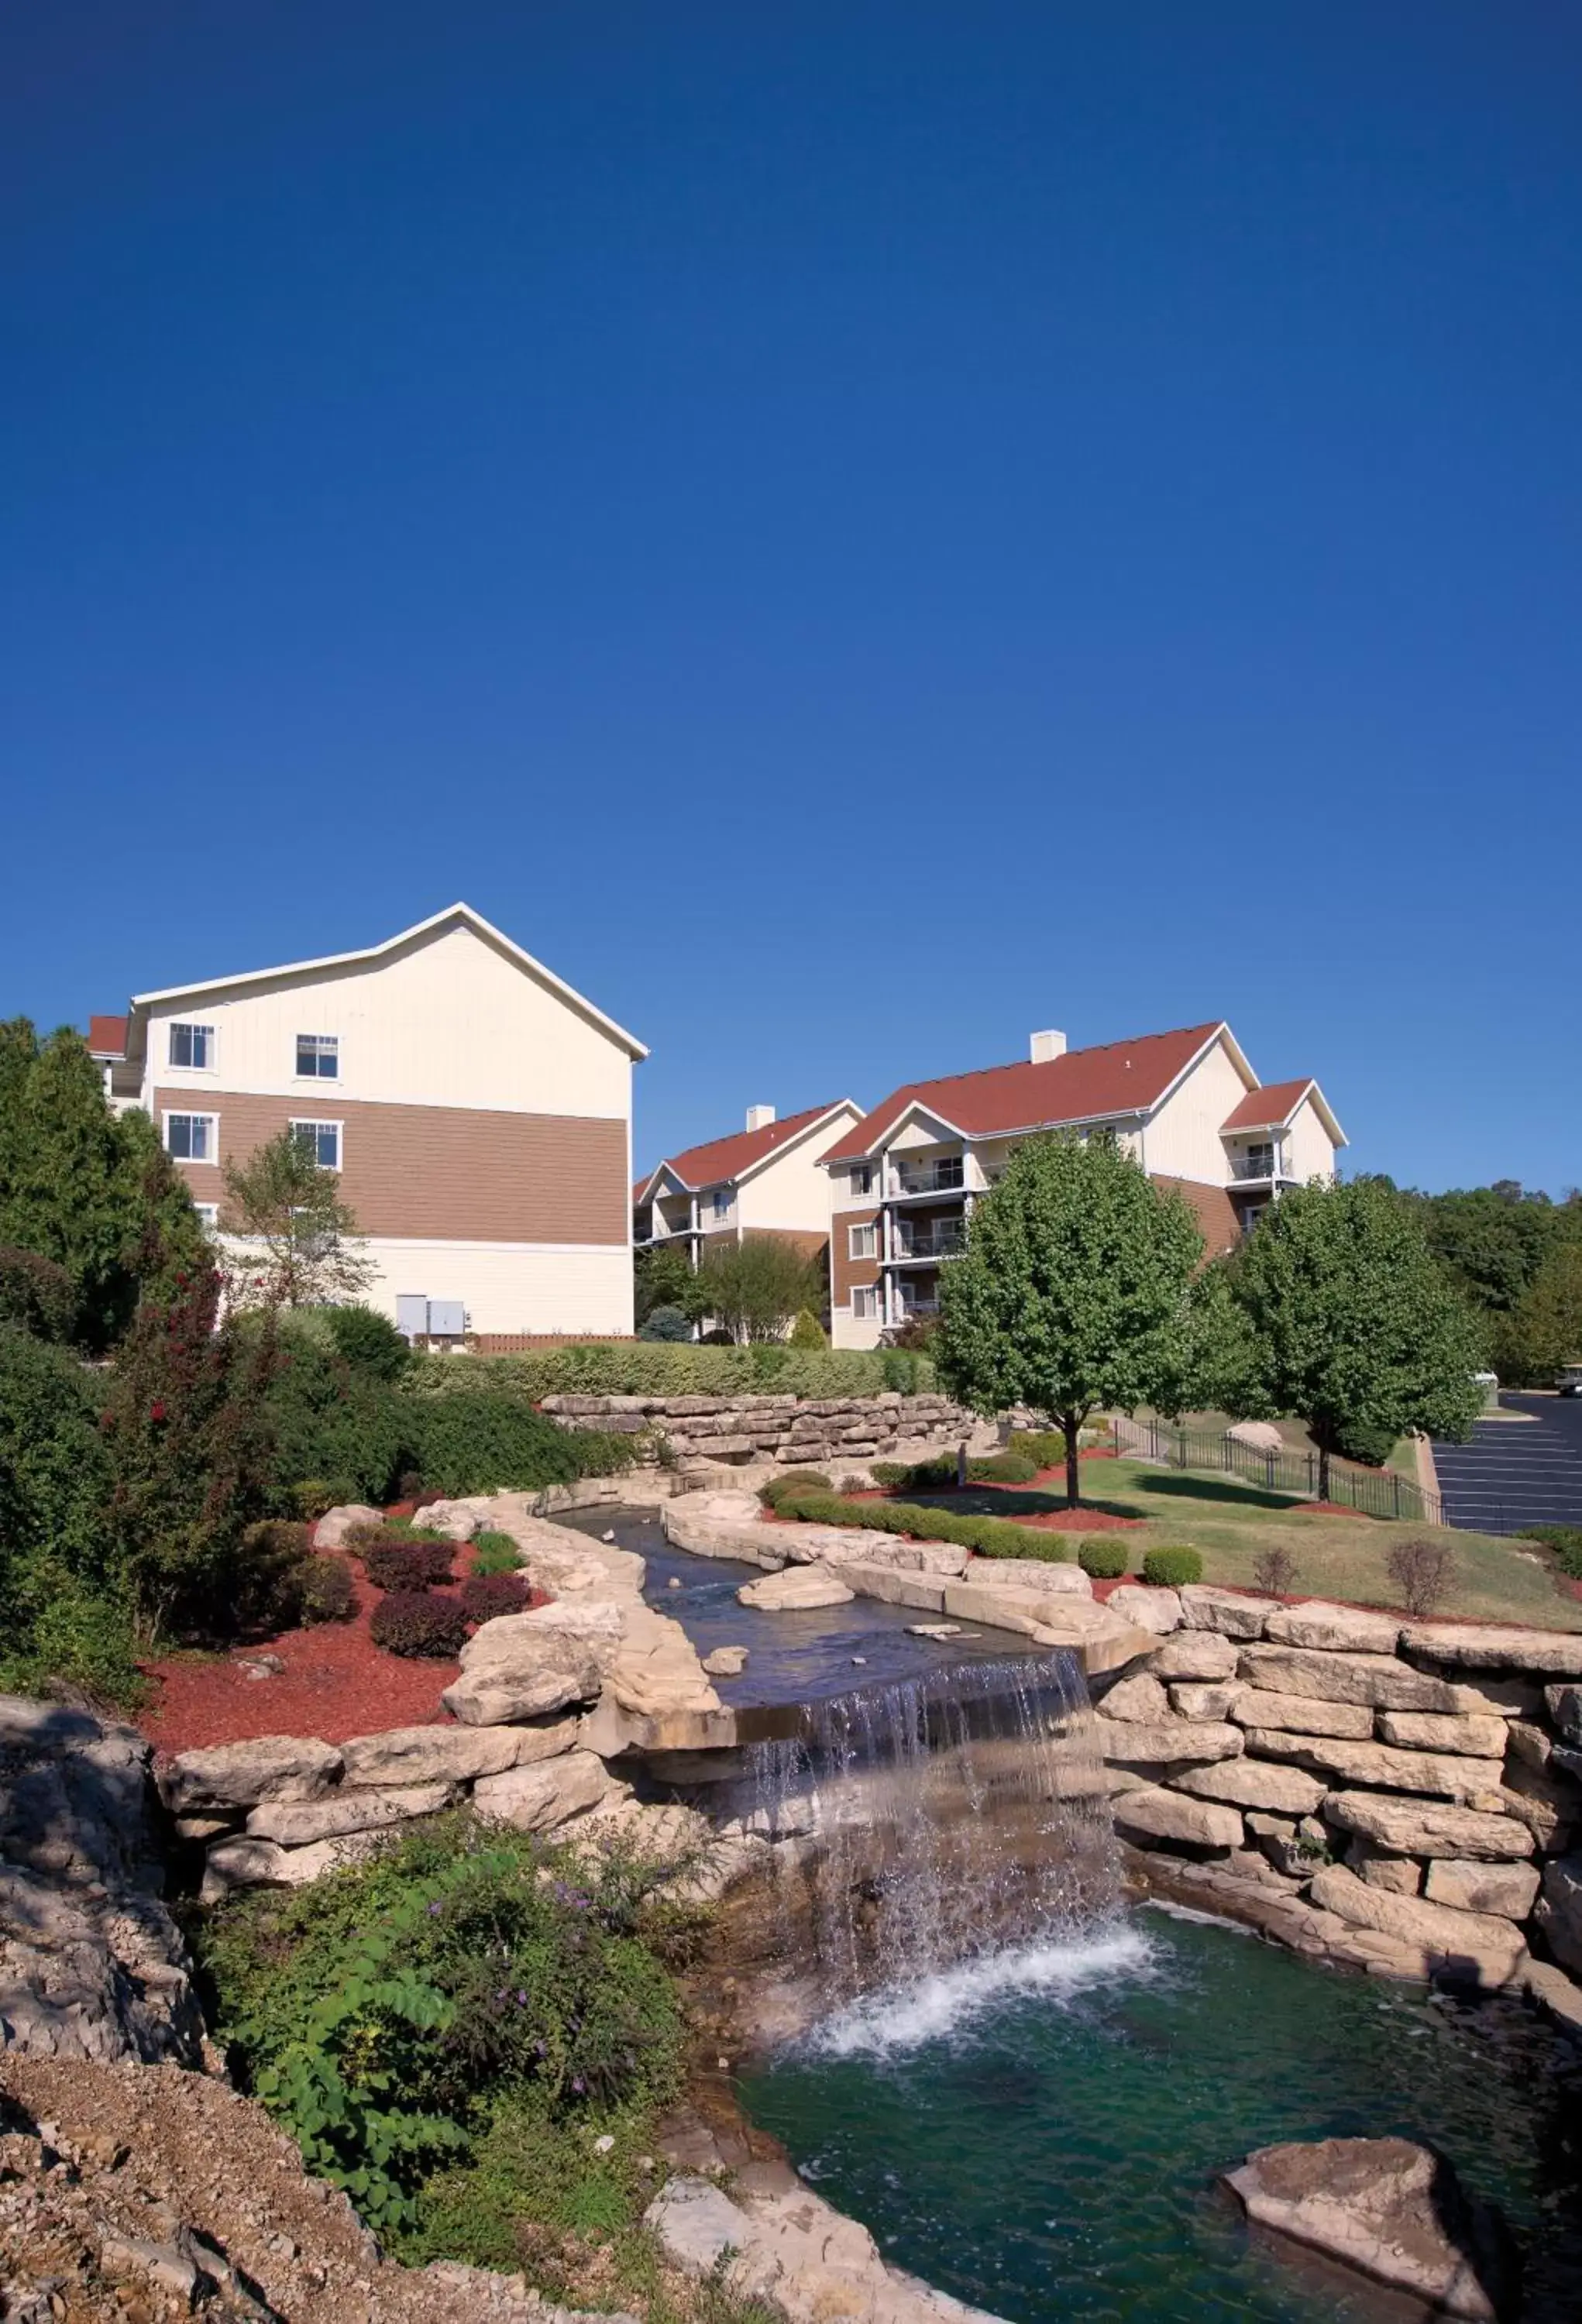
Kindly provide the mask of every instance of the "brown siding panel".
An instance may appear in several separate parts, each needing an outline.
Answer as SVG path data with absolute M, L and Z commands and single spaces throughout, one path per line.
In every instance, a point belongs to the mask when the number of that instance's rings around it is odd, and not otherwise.
M 847 1227 L 877 1223 L 879 1213 L 876 1208 L 839 1213 L 833 1220 L 830 1235 L 832 1305 L 838 1307 L 849 1305 L 853 1286 L 877 1286 L 880 1279 L 879 1257 L 856 1259 L 848 1259 Z
M 328 1086 L 289 1098 L 186 1089 L 155 1091 L 155 1120 L 162 1136 L 167 1111 L 218 1114 L 220 1162 L 242 1161 L 293 1120 L 339 1120 L 343 1125 L 341 1187 L 361 1231 L 366 1235 L 450 1240 L 625 1245 L 630 1222 L 625 1124 L 620 1120 L 350 1101 Z M 178 1163 L 196 1201 L 223 1202 L 221 1167 Z

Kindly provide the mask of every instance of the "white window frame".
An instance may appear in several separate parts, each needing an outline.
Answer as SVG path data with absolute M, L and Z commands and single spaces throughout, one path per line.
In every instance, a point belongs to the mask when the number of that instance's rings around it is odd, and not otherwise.
M 853 1197 L 860 1198 L 871 1195 L 874 1190 L 874 1166 L 871 1164 L 854 1165 L 850 1173 L 850 1192 Z
M 291 1118 L 289 1126 L 293 1133 L 309 1130 L 314 1133 L 314 1159 L 319 1167 L 339 1173 L 344 1166 L 344 1121 L 316 1118 Z M 325 1130 L 332 1130 L 335 1138 L 336 1157 L 333 1162 L 324 1162 L 318 1153 L 318 1135 Z
M 732 1191 L 728 1186 L 715 1189 L 711 1195 L 711 1217 L 716 1223 L 728 1221 L 735 1204 Z
M 877 1320 L 880 1313 L 880 1296 L 877 1285 L 853 1286 L 851 1296 L 851 1310 L 854 1320 Z
M 211 1023 L 200 1023 L 195 1020 L 171 1020 L 166 1023 L 166 1057 L 169 1069 L 175 1072 L 213 1074 L 217 1070 L 217 1028 Z M 203 1065 L 180 1064 L 174 1056 L 175 1038 L 180 1032 L 201 1037 L 205 1045 L 206 1061 Z
M 218 1232 L 218 1204 L 211 1202 L 197 1202 L 193 1206 L 200 1222 L 207 1232 L 215 1233 Z
M 293 1038 L 294 1080 L 319 1084 L 326 1081 L 339 1084 L 339 1035 L 299 1032 Z M 319 1061 L 313 1072 L 304 1073 L 301 1063 L 301 1049 L 304 1043 L 315 1045 L 314 1052 Z M 322 1069 L 326 1052 L 324 1045 L 328 1045 L 328 1054 L 334 1069 L 327 1074 Z
M 220 1117 L 216 1113 L 178 1108 L 165 1110 L 162 1114 L 162 1141 L 168 1155 L 178 1162 L 207 1167 L 215 1167 L 218 1160 L 219 1129 Z M 177 1155 L 171 1145 L 171 1124 L 177 1119 L 190 1122 L 203 1122 L 208 1126 L 208 1136 L 206 1142 L 212 1149 L 201 1155 Z
M 847 1226 L 848 1259 L 855 1260 L 878 1258 L 876 1222 L 869 1222 Z

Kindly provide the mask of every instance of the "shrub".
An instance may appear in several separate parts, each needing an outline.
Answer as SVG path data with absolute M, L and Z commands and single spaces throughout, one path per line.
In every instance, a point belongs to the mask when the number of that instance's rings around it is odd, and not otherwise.
M 869 1489 L 867 1479 L 853 1472 L 840 1479 L 839 1490 L 843 1496 L 864 1493 Z
M 413 1357 L 409 1387 L 438 1394 L 502 1390 L 531 1404 L 559 1394 L 717 1395 L 762 1392 L 768 1388 L 812 1399 L 874 1395 L 888 1388 L 912 1394 L 934 1388 L 934 1365 L 924 1356 L 895 1351 L 792 1349 L 782 1343 L 735 1344 L 726 1333 L 691 1345 L 629 1342 L 587 1343 L 473 1360 L 459 1365 L 451 1358 L 421 1353 Z
M 495 1618 L 525 1610 L 533 1594 L 525 1574 L 500 1572 L 486 1574 L 475 1573 L 463 1580 L 460 1600 L 470 1620 L 480 1624 Z
M 996 1454 L 969 1459 L 967 1465 L 968 1482 L 984 1484 L 997 1483 L 1022 1485 L 1032 1482 L 1039 1472 L 1039 1463 L 1024 1453 L 1009 1450 Z
M 403 1397 L 405 1425 L 426 1484 L 449 1498 L 502 1489 L 532 1489 L 627 1467 L 634 1456 L 629 1439 L 594 1432 L 580 1434 L 564 1429 L 511 1391 L 485 1386 Z
M 273 1441 L 273 1462 L 277 1508 L 298 1507 L 296 1493 L 305 1482 L 330 1479 L 344 1489 L 341 1499 L 382 1504 L 393 1497 L 393 1481 L 411 1459 L 409 1401 L 393 1381 L 343 1357 L 333 1342 L 328 1316 L 346 1311 L 329 1310 L 288 1319 L 282 1329 L 280 1365 L 267 1393 L 267 1419 Z M 251 1317 L 243 1327 L 255 1335 L 265 1327 Z
M 1078 1553 L 1078 1563 L 1092 1579 L 1114 1580 L 1121 1578 L 1127 1570 L 1128 1559 L 1125 1552 L 1117 1541 L 1100 1536 L 1083 1540 Z
M 78 1290 L 66 1268 L 32 1250 L 8 1246 L 0 1248 L 0 1327 L 8 1324 L 45 1341 L 59 1343 L 70 1340 L 78 1312 Z
M 329 1336 L 338 1353 L 349 1366 L 389 1381 L 399 1379 L 412 1360 L 409 1343 L 388 1317 L 362 1304 L 332 1306 L 326 1311 Z
M 373 1644 L 398 1655 L 449 1660 L 458 1655 L 467 1637 L 467 1614 L 459 1598 L 420 1590 L 398 1589 L 388 1593 L 375 1609 L 369 1625 Z
M 1253 1571 L 1255 1586 L 1261 1591 L 1275 1596 L 1289 1596 L 1294 1591 L 1298 1575 L 1297 1563 L 1290 1550 L 1277 1544 L 1260 1551 L 1254 1558 Z
M 476 1536 L 473 1544 L 472 1572 L 476 1576 L 514 1572 L 522 1566 L 522 1554 L 518 1545 L 508 1535 L 486 1529 Z
M 1397 1543 L 1389 1549 L 1386 1563 L 1388 1575 L 1408 1613 L 1419 1618 L 1430 1617 L 1453 1585 L 1455 1575 L 1454 1559 L 1448 1545 L 1429 1540 Z
M 686 1313 L 678 1306 L 665 1305 L 654 1307 L 638 1327 L 637 1338 L 645 1342 L 674 1343 L 690 1342 L 694 1326 Z
M 1071 1551 L 1066 1537 L 1014 1524 L 1009 1520 L 894 1500 L 851 1501 L 828 1491 L 808 1490 L 786 1496 L 776 1504 L 776 1514 L 800 1521 L 856 1526 L 920 1539 L 947 1541 L 990 1557 L 1016 1557 L 1055 1563 L 1069 1562 Z
M 1057 1429 L 1012 1431 L 1006 1449 L 1032 1462 L 1036 1471 L 1064 1468 L 1066 1454 L 1066 1442 L 1063 1431 Z
M 1542 1544 L 1551 1551 L 1561 1572 L 1571 1579 L 1582 1580 L 1582 1526 L 1540 1524 L 1524 1528 L 1516 1538 L 1534 1541 Z
M 958 1461 L 954 1454 L 932 1456 L 904 1469 L 897 1481 L 901 1489 L 912 1491 L 948 1489 L 956 1485 L 958 1474 Z
M 818 1471 L 803 1469 L 788 1471 L 768 1480 L 759 1489 L 758 1497 L 765 1508 L 775 1510 L 783 1496 L 809 1491 L 828 1492 L 833 1489 L 830 1477 Z
M 890 1461 L 880 1461 L 870 1463 L 870 1473 L 875 1484 L 886 1488 L 900 1484 L 907 1473 L 906 1465 Z
M 0 1324 L 0 1621 L 9 1625 L 16 1619 L 8 1600 L 23 1567 L 45 1556 L 92 1586 L 109 1584 L 113 1577 L 103 1514 L 111 1491 L 111 1469 L 100 1425 L 94 1377 L 71 1352 Z
M 1143 1582 L 1153 1586 L 1177 1588 L 1199 1582 L 1202 1577 L 1202 1558 L 1196 1549 L 1186 1546 L 1161 1546 L 1148 1550 L 1143 1556 L 1142 1572 Z
M 367 1579 L 382 1591 L 416 1592 L 451 1581 L 456 1545 L 449 1542 L 386 1541 L 374 1544 L 361 1551 Z
M 789 1336 L 789 1347 L 797 1350 L 821 1350 L 828 1344 L 828 1335 L 816 1314 L 810 1308 L 804 1307 L 798 1314 Z
M 300 1618 L 301 1601 L 301 1569 L 310 1554 L 309 1529 L 305 1524 L 268 1518 L 249 1526 L 243 1534 L 230 1598 L 230 1626 L 239 1629 L 280 1629 L 294 1628 Z
M 307 1479 L 291 1488 L 290 1499 L 297 1516 L 310 1526 L 331 1508 L 347 1504 L 355 1499 L 355 1487 L 351 1480 Z
M 1370 1427 L 1365 1424 L 1350 1421 L 1339 1424 L 1336 1430 L 1335 1450 L 1344 1458 L 1360 1464 L 1376 1468 L 1384 1468 L 1397 1439 L 1396 1432 L 1387 1428 Z
M 349 1560 L 337 1552 L 309 1554 L 299 1569 L 299 1621 L 306 1627 L 350 1619 L 355 1612 L 355 1593 Z

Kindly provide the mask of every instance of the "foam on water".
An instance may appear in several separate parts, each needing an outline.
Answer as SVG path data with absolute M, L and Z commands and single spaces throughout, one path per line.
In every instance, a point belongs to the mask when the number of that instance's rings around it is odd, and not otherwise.
M 1119 1919 L 1085 1932 L 1032 1942 L 958 1961 L 955 1966 L 868 1993 L 807 2035 L 800 2046 L 808 2053 L 833 2057 L 869 2056 L 881 2058 L 958 2037 L 1005 2001 L 1035 1996 L 1062 2009 L 1096 1985 L 1149 1981 L 1157 1971 L 1158 1955 L 1146 1932 L 1130 1919 Z

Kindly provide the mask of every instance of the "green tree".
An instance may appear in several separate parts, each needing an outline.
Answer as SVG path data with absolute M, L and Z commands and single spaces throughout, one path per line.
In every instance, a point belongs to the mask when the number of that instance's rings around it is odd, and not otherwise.
M 790 1334 L 790 1346 L 800 1349 L 821 1349 L 828 1346 L 828 1337 L 817 1314 L 809 1307 L 804 1307 L 797 1314 Z
M 1562 1365 L 1582 1360 L 1582 1240 L 1556 1240 L 1510 1320 L 1510 1341 L 1516 1360 L 1511 1368 L 1531 1382 L 1550 1384 Z
M 1095 1409 L 1160 1401 L 1185 1374 L 1189 1356 L 1188 1292 L 1204 1246 L 1191 1213 L 1180 1194 L 1160 1190 L 1112 1140 L 1043 1135 L 1016 1147 L 1000 1181 L 975 1207 L 965 1252 L 940 1271 L 940 1328 L 933 1349 L 942 1384 L 972 1408 L 991 1415 L 1022 1402 L 1055 1419 L 1066 1433 L 1068 1500 L 1079 1506 L 1078 1431 Z
M 356 1217 L 340 1197 L 338 1175 L 319 1164 L 308 1142 L 290 1126 L 257 1149 L 244 1163 L 227 1162 L 223 1174 L 227 1198 L 222 1227 L 249 1246 L 236 1255 L 229 1289 L 235 1305 L 278 1309 L 333 1305 L 358 1300 L 375 1272 L 359 1241 Z
M 1334 1185 L 1315 1182 L 1285 1194 L 1267 1213 L 1230 1265 L 1230 1285 L 1256 1350 L 1254 1396 L 1240 1405 L 1304 1420 L 1319 1453 L 1319 1499 L 1328 1499 L 1330 1455 L 1368 1440 L 1390 1444 L 1411 1429 L 1465 1440 L 1482 1405 L 1474 1376 L 1480 1361 L 1480 1337 L 1473 1316 L 1430 1253 L 1420 1217 L 1393 1188 L 1374 1179 Z
M 640 1327 L 658 1307 L 679 1308 L 692 1323 L 697 1321 L 700 1313 L 698 1278 L 684 1250 L 670 1243 L 638 1250 L 634 1259 L 634 1322 Z
M 0 1243 L 32 1252 L 65 1269 L 77 1305 L 69 1336 L 96 1352 L 113 1345 L 127 1327 L 140 1297 L 167 1295 L 177 1273 L 201 1264 L 205 1238 L 187 1191 L 146 1116 L 134 1110 L 117 1117 L 106 1102 L 100 1074 L 79 1036 L 65 1028 L 41 1041 L 25 1019 L 0 1026 Z
M 825 1261 L 821 1252 L 810 1257 L 796 1244 L 772 1233 L 748 1233 L 739 1241 L 721 1240 L 707 1245 L 695 1279 L 699 1313 L 714 1318 L 737 1342 L 782 1341 L 792 1318 L 804 1307 L 822 1308 L 827 1297 Z

